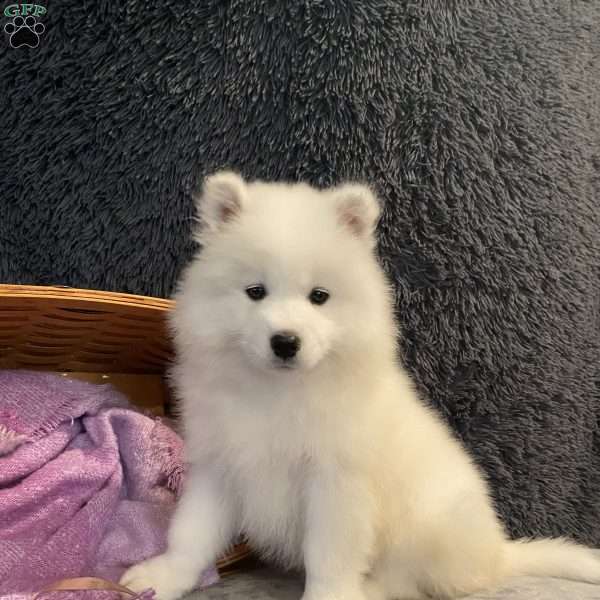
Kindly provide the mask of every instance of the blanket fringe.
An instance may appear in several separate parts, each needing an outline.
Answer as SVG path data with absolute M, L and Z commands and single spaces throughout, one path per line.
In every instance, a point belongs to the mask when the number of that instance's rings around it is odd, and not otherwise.
M 14 451 L 18 447 L 27 441 L 27 437 L 14 431 L 9 429 L 0 423 L 0 456 L 6 455 Z
M 182 440 L 174 430 L 161 419 L 157 417 L 153 433 L 153 449 L 152 456 L 160 466 L 161 470 L 165 475 L 167 488 L 179 497 L 182 489 L 185 472 L 183 444 Z

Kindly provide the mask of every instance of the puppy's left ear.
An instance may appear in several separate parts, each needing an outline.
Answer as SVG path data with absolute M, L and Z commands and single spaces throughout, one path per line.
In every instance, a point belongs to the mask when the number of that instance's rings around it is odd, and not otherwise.
M 350 183 L 341 185 L 333 190 L 334 198 L 339 221 L 342 226 L 346 227 L 348 231 L 358 238 L 372 241 L 375 228 L 379 219 L 381 210 L 379 201 L 370 188 L 364 185 Z

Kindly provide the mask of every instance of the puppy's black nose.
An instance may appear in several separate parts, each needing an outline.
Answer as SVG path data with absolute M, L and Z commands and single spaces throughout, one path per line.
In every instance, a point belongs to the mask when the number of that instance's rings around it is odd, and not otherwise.
M 270 344 L 273 351 L 276 356 L 284 360 L 288 360 L 294 357 L 300 349 L 300 338 L 291 332 L 281 332 L 271 336 Z

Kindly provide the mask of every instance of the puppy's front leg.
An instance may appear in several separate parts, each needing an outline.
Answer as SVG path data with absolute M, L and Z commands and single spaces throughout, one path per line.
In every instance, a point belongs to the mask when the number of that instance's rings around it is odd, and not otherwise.
M 328 467 L 318 471 L 309 485 L 304 546 L 304 558 L 306 573 L 306 586 L 303 600 L 364 600 L 363 583 L 364 574 L 369 570 L 369 563 L 374 543 L 374 500 L 368 482 L 355 475 L 341 472 L 335 467 Z
M 167 551 L 163 554 L 149 559 L 129 569 L 121 579 L 121 584 L 138 593 L 150 587 L 155 590 L 158 600 L 174 600 L 192 589 L 198 582 L 202 571 L 210 567 L 231 541 L 234 534 L 234 513 L 231 502 L 222 492 L 220 480 L 212 472 L 195 470 L 192 466 L 190 476 L 176 510 L 169 530 Z

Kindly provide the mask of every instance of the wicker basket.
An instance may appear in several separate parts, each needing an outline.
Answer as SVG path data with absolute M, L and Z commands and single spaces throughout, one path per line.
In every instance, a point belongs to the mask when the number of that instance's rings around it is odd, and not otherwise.
M 56 287 L 0 285 L 0 369 L 29 369 L 58 372 L 65 376 L 93 382 L 110 383 L 123 392 L 137 405 L 158 415 L 165 413 L 169 405 L 169 395 L 164 379 L 165 370 L 172 356 L 172 350 L 165 325 L 165 316 L 173 305 L 172 301 L 155 298 L 116 293 Z M 228 572 L 251 553 L 245 544 L 237 544 L 218 563 L 220 572 Z

